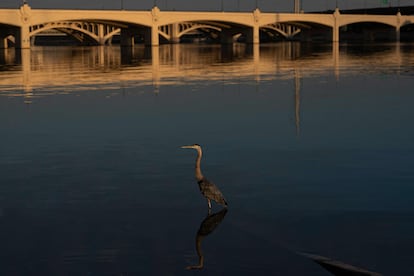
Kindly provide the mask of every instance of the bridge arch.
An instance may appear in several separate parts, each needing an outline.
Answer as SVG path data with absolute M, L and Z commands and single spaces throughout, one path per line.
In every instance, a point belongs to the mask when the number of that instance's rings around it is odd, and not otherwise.
M 180 39 L 187 34 L 195 31 L 199 31 L 203 33 L 207 33 L 211 34 L 211 32 L 221 32 L 223 26 L 218 26 L 214 24 L 210 24 L 205 22 L 183 22 L 169 25 L 160 26 L 159 30 L 159 34 L 169 42 L 176 43 L 182 40 Z
M 266 32 L 269 31 L 273 33 L 278 33 L 276 34 L 280 35 L 286 39 L 292 38 L 301 32 L 301 30 L 298 26 L 286 24 L 276 23 L 278 24 L 269 24 L 261 27 L 260 29 Z
M 222 31 L 222 27 L 215 26 L 215 25 L 199 23 L 200 24 L 194 24 L 190 26 L 186 27 L 188 28 L 183 28 L 178 34 L 179 38 L 180 37 L 186 34 L 195 30 L 205 29 L 209 29 L 214 30 L 220 32 Z
M 19 27 L 11 24 L 7 24 L 0 22 L 0 48 L 7 48 L 10 46 L 15 45 L 16 39 L 17 36 L 19 31 Z
M 249 26 L 237 24 L 233 22 L 220 21 L 204 20 L 195 20 L 195 21 L 173 22 L 175 23 L 164 25 L 159 27 L 159 34 L 168 41 L 173 42 L 178 42 L 182 36 L 192 32 L 198 30 L 202 32 L 207 33 L 214 39 L 220 38 L 223 42 L 223 38 L 224 39 L 229 42 L 238 34 L 244 34 L 248 31 L 246 30 L 253 29 Z M 214 32 L 218 34 L 214 36 Z
M 61 22 L 55 22 L 36 25 L 29 27 L 30 33 L 30 37 L 33 37 L 40 33 L 44 32 L 48 30 L 55 30 L 69 35 L 81 42 L 85 42 L 87 40 L 95 42 L 97 45 L 100 41 L 98 36 L 95 31 L 88 28 L 84 22 L 59 21 Z M 88 39 L 82 36 L 76 35 L 76 33 L 80 33 L 86 35 Z M 93 28 L 95 27 L 91 26 Z
M 49 22 L 36 25 L 29 26 L 30 34 L 29 32 L 30 37 L 33 37 L 40 33 L 50 30 L 56 30 L 71 36 L 80 42 L 86 44 L 97 44 L 101 45 L 110 44 L 113 36 L 117 34 L 121 34 L 122 29 L 133 29 L 135 30 L 141 28 L 138 26 L 128 25 L 122 22 L 110 22 L 102 20 L 98 21 L 94 20 L 88 21 L 74 21 L 71 20 L 67 21 Z M 145 33 L 142 30 L 141 33 Z
M 332 29 L 335 25 L 335 14 L 302 14 L 304 13 L 296 14 L 291 14 L 279 13 L 277 14 L 263 14 L 263 18 L 261 18 L 260 23 L 260 27 L 262 27 L 271 24 L 287 24 L 291 25 L 318 26 L 325 26 Z
M 341 16 L 338 10 L 331 14 L 308 14 L 300 13 L 290 14 L 286 13 L 268 14 L 263 14 L 262 18 L 260 18 L 260 27 L 280 33 L 285 37 L 293 38 L 294 36 L 301 39 L 305 36 L 308 41 L 310 34 L 319 32 L 322 30 L 325 32 L 323 40 L 327 40 L 332 41 L 335 36 L 335 31 L 337 20 L 337 18 Z M 289 30 L 284 26 L 290 26 L 290 30 Z M 282 28 L 278 27 L 282 24 Z
M 373 20 L 374 21 L 369 21 L 357 22 L 341 26 L 339 30 L 341 41 L 374 41 L 383 42 L 399 40 L 398 35 L 397 28 L 390 24 Z
M 388 25 L 395 28 L 399 26 L 397 19 L 397 17 L 389 17 L 391 16 L 383 17 L 379 16 L 375 17 L 370 17 L 369 19 L 365 18 L 362 16 L 355 15 L 353 16 L 341 17 L 339 21 L 338 27 L 342 27 L 348 25 L 362 23 L 360 24 L 367 23 L 377 23 L 379 24 Z
M 261 28 L 269 28 L 269 26 L 274 26 L 274 30 L 279 32 L 287 39 L 297 39 L 307 41 L 332 41 L 332 35 L 334 28 L 325 22 L 323 22 L 324 24 L 314 22 L 304 21 L 294 20 L 296 21 L 285 21 L 282 23 L 274 24 L 270 24 Z M 279 28 L 283 31 L 278 30 Z
M 401 28 L 400 31 L 401 38 L 400 36 L 401 41 L 408 42 L 413 42 L 414 40 L 414 22 L 404 24 Z

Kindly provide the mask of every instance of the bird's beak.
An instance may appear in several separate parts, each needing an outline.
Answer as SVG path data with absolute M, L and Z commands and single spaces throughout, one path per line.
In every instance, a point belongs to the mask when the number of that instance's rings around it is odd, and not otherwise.
M 181 148 L 188 149 L 188 148 L 192 148 L 192 146 L 181 146 Z

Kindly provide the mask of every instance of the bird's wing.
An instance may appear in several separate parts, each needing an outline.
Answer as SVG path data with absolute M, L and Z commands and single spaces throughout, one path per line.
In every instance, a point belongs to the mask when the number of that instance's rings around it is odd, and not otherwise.
M 209 199 L 213 200 L 221 204 L 223 204 L 227 205 L 223 195 L 219 189 L 215 184 L 204 178 L 203 180 L 199 181 L 199 185 L 201 193 L 206 197 Z

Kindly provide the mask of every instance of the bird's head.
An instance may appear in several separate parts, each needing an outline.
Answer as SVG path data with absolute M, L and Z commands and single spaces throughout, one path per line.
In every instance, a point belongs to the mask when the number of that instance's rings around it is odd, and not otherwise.
M 181 146 L 181 148 L 188 149 L 192 149 L 201 150 L 201 146 L 198 144 L 192 144 L 194 145 L 189 145 Z

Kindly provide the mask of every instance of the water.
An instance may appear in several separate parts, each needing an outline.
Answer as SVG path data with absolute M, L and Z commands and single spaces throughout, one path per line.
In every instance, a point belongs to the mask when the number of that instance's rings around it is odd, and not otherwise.
M 313 253 L 385 275 L 413 275 L 414 217 L 414 145 L 413 110 L 414 58 L 413 44 L 328 45 L 288 44 L 223 47 L 215 45 L 167 45 L 152 49 L 137 47 L 131 51 L 114 47 L 37 47 L 19 54 L 12 49 L 0 51 L 0 244 L 0 275 L 330 275 L 327 271 L 297 252 Z M 194 178 L 195 151 L 180 149 L 180 145 L 200 143 L 204 150 L 202 168 L 205 175 L 219 186 L 229 202 L 228 212 L 219 214 L 202 223 L 207 214 L 207 204 L 200 194 Z M 201 242 L 204 269 L 188 271 L 186 267 L 200 264 L 195 241 Z M 206 228 L 219 224 L 210 234 Z M 215 204 L 213 214 L 222 209 Z

